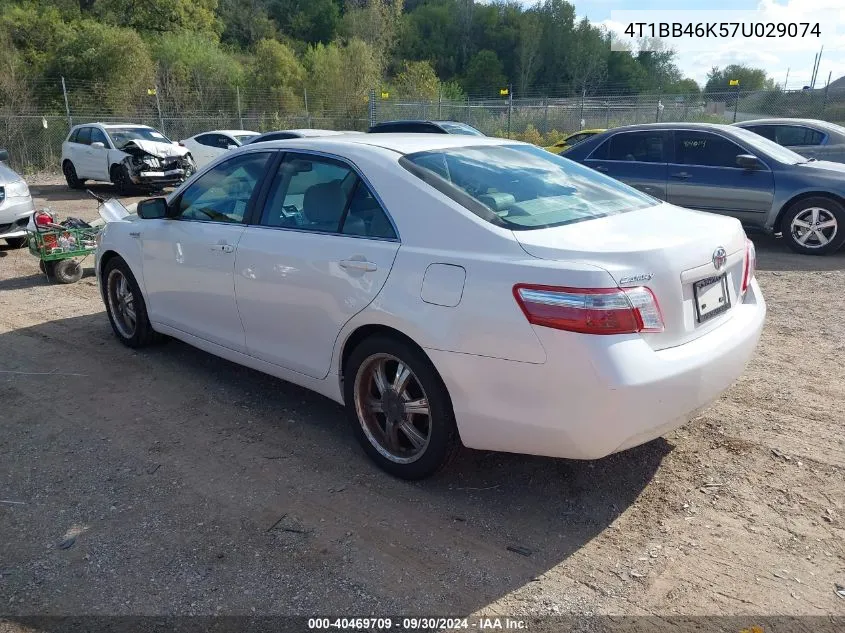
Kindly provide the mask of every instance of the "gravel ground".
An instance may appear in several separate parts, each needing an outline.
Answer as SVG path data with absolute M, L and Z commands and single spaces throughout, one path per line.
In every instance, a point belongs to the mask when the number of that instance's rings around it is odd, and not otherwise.
M 845 373 L 841 361 L 845 345 L 845 252 L 829 259 L 793 256 L 779 240 L 759 238 L 760 280 L 770 310 L 759 351 L 741 380 L 700 417 L 665 438 L 599 461 L 583 462 L 467 451 L 455 467 L 424 483 L 405 483 L 380 473 L 355 445 L 339 406 L 319 396 L 172 341 L 137 353 L 120 345 L 112 335 L 90 270 L 76 286 L 50 286 L 27 251 L 0 251 L 0 613 L 25 614 L 453 614 L 800 615 L 845 614 L 845 601 L 834 588 L 845 583 Z M 94 201 L 47 178 L 32 186 L 40 204 L 48 204 L 61 216 L 97 217 Z

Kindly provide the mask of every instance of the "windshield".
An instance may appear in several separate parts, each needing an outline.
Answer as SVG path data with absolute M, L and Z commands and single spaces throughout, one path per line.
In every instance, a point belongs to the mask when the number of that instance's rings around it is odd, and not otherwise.
M 451 134 L 465 135 L 484 136 L 480 131 L 468 125 L 454 122 L 439 122 L 440 127 L 448 133 Z
M 107 128 L 107 131 L 113 142 L 116 148 L 121 148 L 132 140 L 145 140 L 171 144 L 173 142 L 155 129 L 143 127 L 127 127 L 125 128 Z
M 241 135 L 234 135 L 233 137 L 238 143 L 242 145 L 257 137 L 257 134 L 243 134 Z
M 787 164 L 794 164 L 806 162 L 808 159 L 762 136 L 743 128 L 735 127 L 732 131 L 742 140 L 757 150 L 779 162 Z
M 657 205 L 659 201 L 618 181 L 542 149 L 526 145 L 463 147 L 410 154 L 399 160 L 404 167 L 475 214 L 497 225 L 516 230 L 545 228 L 613 215 Z

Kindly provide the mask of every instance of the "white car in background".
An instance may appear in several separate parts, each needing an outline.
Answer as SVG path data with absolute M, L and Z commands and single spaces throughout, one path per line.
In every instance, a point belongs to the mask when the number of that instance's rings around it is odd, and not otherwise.
M 187 148 L 190 152 L 198 169 L 202 167 L 227 151 L 238 147 L 258 136 L 257 132 L 242 130 L 217 130 L 199 134 L 183 140 L 178 143 Z
M 145 125 L 92 123 L 74 126 L 62 146 L 62 170 L 69 188 L 80 189 L 86 180 L 112 182 L 121 193 L 127 193 L 136 187 L 158 188 L 179 184 L 195 171 L 195 165 L 188 149 L 170 140 L 157 130 Z
M 248 143 L 256 143 L 269 141 L 288 140 L 298 138 L 306 138 L 332 136 L 336 136 L 346 134 L 359 134 L 361 132 L 306 128 L 301 129 L 277 130 L 263 133 L 249 140 Z
M 8 160 L 8 153 L 4 150 L 0 150 L 0 239 L 4 239 L 11 248 L 21 248 L 26 242 L 26 226 L 34 211 L 33 201 L 27 184 L 22 177 L 13 170 L 4 162 Z
M 591 460 L 641 444 L 678 427 L 715 399 L 741 375 L 758 342 L 767 309 L 755 278 L 755 251 L 737 219 L 673 207 L 595 171 L 528 144 L 502 139 L 449 135 L 365 134 L 269 142 L 240 148 L 204 170 L 167 197 L 140 201 L 137 215 L 107 224 L 97 251 L 96 270 L 108 317 L 119 341 L 139 348 L 165 333 L 216 355 L 311 389 L 345 405 L 354 433 L 368 455 L 384 470 L 407 479 L 426 477 L 446 463 L 462 443 L 471 448 Z

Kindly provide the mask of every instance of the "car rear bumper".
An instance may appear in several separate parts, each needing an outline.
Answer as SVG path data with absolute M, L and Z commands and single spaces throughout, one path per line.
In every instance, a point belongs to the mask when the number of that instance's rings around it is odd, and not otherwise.
M 30 217 L 34 211 L 33 201 L 31 196 L 24 197 L 14 197 L 6 198 L 0 205 L 0 239 L 7 238 L 22 237 L 26 235 L 26 227 Z
M 590 336 L 537 327 L 536 331 L 549 356 L 546 364 L 530 364 L 436 350 L 426 350 L 443 378 L 450 393 L 462 442 L 471 448 L 579 459 L 595 459 L 650 441 L 685 423 L 724 392 L 743 372 L 756 347 L 764 323 L 766 306 L 755 280 L 743 304 L 733 309 L 731 318 L 717 328 L 691 342 L 655 352 L 640 336 Z

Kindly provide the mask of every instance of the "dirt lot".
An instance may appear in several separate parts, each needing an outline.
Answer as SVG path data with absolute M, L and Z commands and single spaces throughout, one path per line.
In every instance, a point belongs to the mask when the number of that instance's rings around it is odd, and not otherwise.
M 311 393 L 172 341 L 137 354 L 120 345 L 112 335 L 91 274 L 74 286 L 50 286 L 27 251 L 0 252 L 0 614 L 469 614 L 845 614 L 845 601 L 834 588 L 845 583 L 845 292 L 845 255 L 815 259 L 790 254 L 779 240 L 759 238 L 760 279 L 770 312 L 760 349 L 741 380 L 702 416 L 666 438 L 594 463 L 466 451 L 458 465 L 431 480 L 411 485 L 378 472 L 353 441 L 340 407 Z M 96 217 L 94 202 L 55 183 L 32 186 L 34 193 L 62 216 Z

